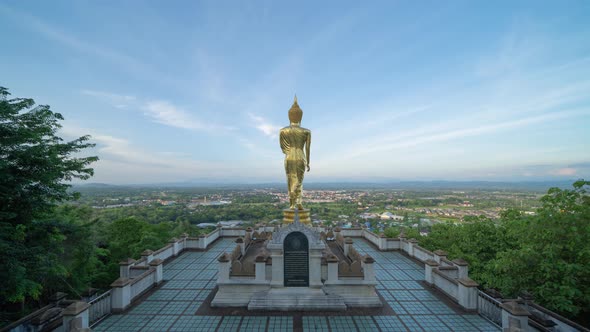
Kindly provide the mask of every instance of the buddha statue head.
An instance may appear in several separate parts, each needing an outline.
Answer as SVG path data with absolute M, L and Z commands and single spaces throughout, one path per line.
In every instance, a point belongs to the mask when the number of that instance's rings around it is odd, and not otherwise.
M 297 102 L 297 98 L 295 94 L 294 102 L 288 112 L 288 116 L 291 123 L 291 124 L 295 124 L 299 125 L 301 122 L 302 117 L 303 113 Z

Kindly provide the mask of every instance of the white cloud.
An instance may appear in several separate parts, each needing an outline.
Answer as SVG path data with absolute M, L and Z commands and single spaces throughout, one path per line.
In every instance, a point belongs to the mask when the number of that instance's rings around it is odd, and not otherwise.
M 271 123 L 266 119 L 264 118 L 251 113 L 248 114 L 253 123 L 254 123 L 254 127 L 260 131 L 265 135 L 271 138 L 276 138 L 281 127 L 277 125 Z
M 106 101 L 112 105 L 117 108 L 124 109 L 137 105 L 137 99 L 135 96 L 127 95 L 123 95 L 106 92 L 102 91 L 92 90 L 81 90 L 82 94 L 95 97 L 102 99 Z
M 577 174 L 577 170 L 574 168 L 567 167 L 565 168 L 561 168 L 553 172 L 553 174 L 560 176 L 572 176 Z
M 209 129 L 208 126 L 203 123 L 192 116 L 185 110 L 181 109 L 169 102 L 159 100 L 161 101 L 152 101 L 145 103 L 142 107 L 146 115 L 152 119 L 155 122 L 169 126 L 174 127 L 193 130 L 204 130 Z
M 162 100 L 158 100 L 146 101 L 131 95 L 119 94 L 109 92 L 85 89 L 87 90 L 80 90 L 82 94 L 97 98 L 107 102 L 114 107 L 122 109 L 139 109 L 143 111 L 143 114 L 154 122 L 164 125 L 172 127 L 190 130 L 216 132 L 234 131 L 234 127 L 220 125 L 203 121 L 196 117 L 190 112 L 168 101 Z

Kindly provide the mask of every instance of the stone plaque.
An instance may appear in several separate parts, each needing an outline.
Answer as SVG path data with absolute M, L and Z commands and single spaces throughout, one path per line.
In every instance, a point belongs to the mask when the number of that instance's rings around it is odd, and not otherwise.
M 284 239 L 284 283 L 285 287 L 309 287 L 309 247 L 307 238 L 302 232 L 292 232 Z

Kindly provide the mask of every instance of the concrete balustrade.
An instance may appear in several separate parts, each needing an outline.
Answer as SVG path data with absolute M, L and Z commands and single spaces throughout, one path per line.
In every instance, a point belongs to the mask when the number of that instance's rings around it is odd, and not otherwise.
M 381 250 L 402 250 L 410 257 L 424 263 L 424 279 L 426 283 L 443 291 L 464 309 L 470 311 L 478 309 L 478 284 L 469 278 L 469 265 L 464 259 L 447 260 L 447 252 L 440 250 L 431 252 L 421 247 L 416 239 L 407 240 L 403 234 L 394 239 L 376 235 L 364 228 L 342 229 L 337 228 L 333 230 L 335 236 L 341 234 L 345 239 L 343 248 L 348 256 L 353 242 L 352 237 L 362 237 Z M 168 258 L 180 255 L 185 249 L 205 249 L 220 237 L 252 237 L 253 230 L 240 228 L 218 228 L 211 233 L 195 238 L 189 238 L 187 234 L 171 239 L 166 246 L 156 251 L 145 250 L 138 261 L 130 258 L 120 262 L 120 277 L 111 284 L 110 299 L 110 308 L 113 313 L 121 312 L 129 308 L 135 299 L 149 289 L 163 282 L 164 262 Z M 256 256 L 254 282 L 268 285 L 268 280 L 283 280 L 283 254 L 281 249 L 273 249 L 270 256 Z M 502 326 L 505 331 L 527 331 L 531 329 L 528 324 L 530 313 L 524 306 L 516 302 L 506 302 L 501 305 L 502 311 Z M 83 302 L 74 302 L 60 313 L 63 319 L 62 331 L 88 331 L 90 304 Z M 325 257 L 325 270 L 326 284 L 333 289 L 339 289 L 343 292 L 358 281 L 353 278 L 338 279 L 338 258 L 333 255 Z M 373 257 L 365 256 L 362 260 L 363 276 L 359 282 L 376 283 Z M 230 279 L 230 260 L 225 253 L 219 257 L 218 283 L 227 283 Z M 533 303 L 535 310 L 542 310 L 547 316 L 557 320 L 565 329 L 570 328 L 576 324 Z M 321 285 L 322 273 L 318 268 L 316 273 L 310 272 L 310 285 Z M 310 266 L 321 266 L 321 255 L 310 255 Z M 360 295 L 351 293 L 347 301 L 352 301 Z M 269 226 L 263 226 L 260 231 L 272 231 Z M 281 282 L 271 285 L 282 289 Z M 63 294 L 57 302 L 62 301 L 66 294 Z M 19 324 L 27 320 L 21 319 Z

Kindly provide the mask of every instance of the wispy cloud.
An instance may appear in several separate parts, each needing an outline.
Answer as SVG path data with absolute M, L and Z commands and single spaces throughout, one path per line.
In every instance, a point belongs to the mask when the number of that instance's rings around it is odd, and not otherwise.
M 271 123 L 266 119 L 260 116 L 255 115 L 255 114 L 250 113 L 248 114 L 253 123 L 254 127 L 260 131 L 265 135 L 271 138 L 276 138 L 281 127 L 277 125 Z
M 202 131 L 207 130 L 215 130 L 217 126 L 206 124 L 196 118 L 186 111 L 166 101 L 156 100 L 158 101 L 150 101 L 145 103 L 142 107 L 145 113 L 143 113 L 157 123 L 172 127 L 191 130 L 198 130 Z
M 85 135 L 91 135 L 91 140 L 97 144 L 96 151 L 100 159 L 96 164 L 92 165 L 95 169 L 94 181 L 100 181 L 111 182 L 115 179 L 119 179 L 123 183 L 146 183 L 147 176 L 153 176 L 154 182 L 175 181 L 184 181 L 196 178 L 217 177 L 236 172 L 236 165 L 219 162 L 214 162 L 195 159 L 186 154 L 172 153 L 168 151 L 161 152 L 155 151 L 149 151 L 127 139 L 102 133 L 86 128 L 70 124 L 62 126 L 59 133 L 66 138 L 73 138 Z
M 168 101 L 162 100 L 151 100 L 147 101 L 134 96 L 94 90 L 81 90 L 82 94 L 94 97 L 102 100 L 110 104 L 114 107 L 122 109 L 129 109 L 140 110 L 147 118 L 156 123 L 171 127 L 189 130 L 215 132 L 220 133 L 234 130 L 234 127 L 221 125 L 204 121 L 195 116 L 190 112 Z
M 561 168 L 554 171 L 555 176 L 556 175 L 563 176 L 573 176 L 577 174 L 577 170 L 574 168 L 567 167 L 565 168 Z
M 117 108 L 124 109 L 137 104 L 137 99 L 135 96 L 125 95 L 116 94 L 102 91 L 90 90 L 82 90 L 81 92 L 82 94 L 102 99 L 108 102 L 113 106 Z

